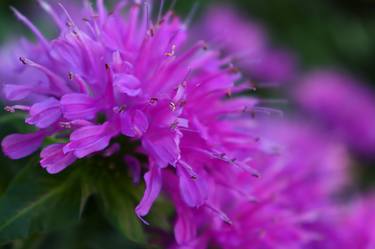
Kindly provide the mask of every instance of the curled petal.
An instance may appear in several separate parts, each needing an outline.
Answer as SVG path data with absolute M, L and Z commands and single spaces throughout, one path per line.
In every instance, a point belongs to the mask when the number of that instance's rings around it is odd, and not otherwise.
M 3 139 L 2 143 L 2 147 L 3 151 L 6 155 L 12 159 L 19 159 L 27 156 L 31 154 L 37 150 L 40 146 L 46 134 L 42 131 L 38 131 L 38 132 L 26 134 L 13 134 L 8 136 Z
M 128 111 L 122 114 L 121 117 L 121 130 L 124 135 L 131 137 L 139 137 L 143 135 L 147 130 L 149 125 L 147 116 L 141 111 L 137 110 L 133 111 Z
M 108 122 L 102 125 L 89 125 L 76 130 L 71 134 L 70 138 L 70 142 L 66 145 L 65 145 L 63 150 L 65 152 L 63 153 L 74 152 L 75 157 L 82 158 L 88 155 L 105 149 L 109 144 L 110 140 L 115 134 L 109 128 L 109 124 Z
M 33 125 L 35 125 L 40 128 L 46 128 L 57 121 L 60 118 L 61 114 L 60 105 L 59 101 L 54 98 L 48 98 L 47 100 L 34 104 L 31 108 L 29 113 L 29 117 L 26 119 L 26 123 Z
M 159 194 L 161 189 L 162 180 L 160 167 L 159 167 L 155 165 L 151 165 L 149 172 L 146 173 L 144 177 L 146 184 L 146 188 L 145 192 L 141 201 L 138 205 L 135 210 L 138 217 L 142 218 L 140 217 L 147 215 L 153 203 Z M 147 224 L 146 220 L 144 222 Z
M 175 134 L 169 130 L 161 129 L 160 128 L 159 132 L 155 132 L 151 134 L 146 134 L 142 142 L 143 147 L 155 161 L 156 164 L 160 167 L 165 167 L 169 165 L 167 164 L 175 165 L 176 161 L 180 158 L 179 141 L 179 137 Z
M 119 76 L 118 74 L 114 82 L 115 87 L 121 92 L 126 94 L 130 96 L 135 96 L 139 95 L 142 91 L 140 88 L 140 83 L 139 79 L 132 75 L 128 74 L 120 74 Z
M 63 150 L 64 144 L 53 144 L 49 146 L 48 146 L 42 150 L 41 154 L 41 158 L 42 158 L 40 162 L 42 167 L 46 169 L 48 173 L 53 174 L 59 173 L 71 164 L 76 160 L 76 158 L 72 152 L 64 153 Z

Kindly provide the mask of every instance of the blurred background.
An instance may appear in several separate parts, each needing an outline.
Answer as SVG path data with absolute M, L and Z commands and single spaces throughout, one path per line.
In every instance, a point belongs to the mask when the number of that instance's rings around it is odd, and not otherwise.
M 208 6 L 219 3 L 229 3 L 238 7 L 242 13 L 265 25 L 274 43 L 292 50 L 298 55 L 301 66 L 308 68 L 315 66 L 333 65 L 344 68 L 365 81 L 370 82 L 375 82 L 374 58 L 375 52 L 375 1 L 371 0 L 309 0 L 305 1 L 295 0 L 235 0 L 231 1 L 209 0 L 196 0 L 192 1 L 182 0 L 177 0 L 176 8 L 179 12 L 187 15 L 196 3 L 198 7 L 198 16 Z M 8 7 L 15 6 L 28 15 L 32 15 L 32 8 L 36 7 L 35 1 L 15 0 L 0 0 L 0 42 L 4 42 L 10 33 L 27 31 L 22 25 L 16 21 Z

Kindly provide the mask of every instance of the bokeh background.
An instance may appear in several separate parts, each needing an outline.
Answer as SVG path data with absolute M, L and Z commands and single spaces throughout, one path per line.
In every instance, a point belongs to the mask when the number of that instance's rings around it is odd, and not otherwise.
M 210 0 L 177 0 L 176 11 L 187 17 L 195 4 L 197 7 L 196 16 L 204 14 L 204 10 L 213 4 L 232 4 L 244 15 L 264 25 L 275 47 L 284 48 L 294 53 L 298 61 L 299 72 L 303 72 L 324 67 L 337 68 L 350 74 L 371 87 L 375 89 L 375 0 L 234 0 L 230 1 Z M 20 23 L 16 20 L 8 6 L 14 6 L 35 21 L 42 30 L 51 33 L 48 21 L 41 21 L 40 16 L 35 16 L 35 9 L 37 5 L 35 0 L 0 0 L 0 46 L 16 37 L 23 35 L 30 36 L 30 32 Z M 130 245 L 118 238 L 110 226 L 100 216 L 95 219 L 87 219 L 90 223 L 83 223 L 74 229 L 62 240 L 66 240 L 61 248 L 70 248 L 67 243 L 77 244 L 77 239 L 83 244 L 96 244 L 95 248 L 118 248 L 125 245 L 130 249 Z M 353 156 L 353 165 L 356 165 L 353 175 L 357 180 L 358 187 L 367 190 L 375 186 L 375 163 L 372 159 Z M 25 164 L 26 160 L 14 162 L 7 159 L 4 155 L 0 153 L 0 163 L 2 168 L 0 178 L 0 194 L 17 170 L 19 165 Z M 47 241 L 43 241 L 45 248 L 60 248 L 52 235 Z M 1 138 L 15 129 L 11 125 L 1 125 L 0 132 Z M 20 248 L 30 248 L 24 246 L 35 241 L 21 242 Z M 102 226 L 101 230 L 90 231 L 94 226 Z M 0 112 L 0 120 L 4 119 L 4 111 Z M 54 240 L 55 247 L 48 243 Z M 112 241 L 112 245 L 107 244 L 108 239 Z M 87 216 L 97 216 L 88 212 Z M 100 237 L 94 234 L 100 231 Z

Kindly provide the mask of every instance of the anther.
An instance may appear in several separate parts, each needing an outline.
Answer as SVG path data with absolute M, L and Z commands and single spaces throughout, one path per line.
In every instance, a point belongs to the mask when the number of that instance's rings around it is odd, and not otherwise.
M 175 111 L 176 109 L 176 104 L 174 102 L 170 102 L 169 105 L 169 106 L 171 110 L 171 111 Z
M 153 28 L 150 28 L 147 32 L 150 37 L 153 37 L 155 35 L 154 30 Z
M 154 105 L 158 103 L 158 98 L 154 97 L 152 97 L 151 99 L 150 97 L 149 103 L 152 105 Z
M 113 108 L 113 111 L 116 113 L 121 113 L 125 112 L 125 111 L 127 107 L 126 105 L 120 105 L 122 106 L 117 106 Z
M 74 74 L 71 72 L 68 73 L 68 78 L 69 80 L 73 80 L 74 78 Z
M 176 45 L 172 45 L 171 51 L 169 52 L 167 52 L 163 55 L 171 57 L 175 55 Z
M 60 122 L 59 124 L 61 128 L 70 129 L 72 128 L 72 126 L 70 122 Z
M 202 49 L 206 51 L 207 49 L 208 51 L 208 46 L 206 42 L 203 41 L 203 44 Z
M 19 61 L 20 60 L 22 64 L 26 65 L 27 63 L 26 58 L 22 57 L 19 57 Z
M 8 112 L 13 113 L 15 112 L 15 109 L 14 108 L 10 106 L 6 106 L 5 108 L 4 106 L 4 110 Z
M 16 110 L 25 111 L 29 111 L 30 109 L 30 107 L 29 106 L 19 105 L 15 105 L 13 106 L 8 106 L 4 107 L 4 110 L 8 112 L 14 113 Z
M 171 124 L 170 128 L 173 130 L 174 130 L 178 127 L 179 123 L 178 120 L 176 120 Z
M 240 69 L 238 67 L 232 66 L 229 68 L 229 73 L 235 74 L 240 73 Z

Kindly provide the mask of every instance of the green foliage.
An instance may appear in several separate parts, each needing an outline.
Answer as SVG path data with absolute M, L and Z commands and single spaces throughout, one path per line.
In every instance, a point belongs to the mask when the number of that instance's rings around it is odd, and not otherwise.
M 34 233 L 47 231 L 76 222 L 79 217 L 79 207 L 80 201 L 79 174 L 70 174 L 66 178 L 66 174 L 53 178 L 39 168 L 34 161 L 18 174 L 18 175 L 11 183 L 9 187 L 0 199 L 0 242 L 5 242 L 20 238 L 24 238 Z
M 40 168 L 36 160 L 32 160 L 30 164 L 24 167 L 12 181 L 7 189 L 0 197 L 0 244 L 12 242 L 13 246 L 25 243 L 24 239 L 31 240 L 36 236 L 58 233 L 63 237 L 76 237 L 66 232 L 74 228 L 78 235 L 77 228 L 86 222 L 90 222 L 85 215 L 88 210 L 87 203 L 91 198 L 95 202 L 89 207 L 101 213 L 117 229 L 123 241 L 133 241 L 145 245 L 147 240 L 141 223 L 134 213 L 135 206 L 139 201 L 143 191 L 143 186 L 134 186 L 124 167 L 117 167 L 109 160 L 99 160 L 92 158 L 75 164 L 63 173 L 56 175 L 50 175 Z M 110 232 L 111 236 L 116 233 Z

